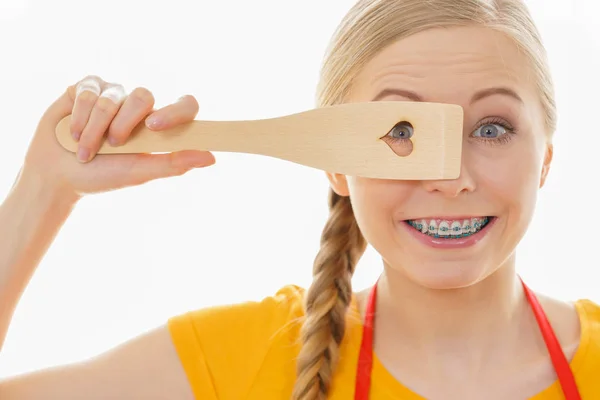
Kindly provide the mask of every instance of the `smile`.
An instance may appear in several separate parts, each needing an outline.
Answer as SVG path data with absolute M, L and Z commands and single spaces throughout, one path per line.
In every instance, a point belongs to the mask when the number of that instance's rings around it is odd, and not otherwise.
M 423 234 L 434 238 L 455 239 L 469 237 L 483 230 L 494 217 L 489 217 L 476 217 L 456 219 L 429 218 L 425 219 L 408 220 L 404 221 L 410 226 Z

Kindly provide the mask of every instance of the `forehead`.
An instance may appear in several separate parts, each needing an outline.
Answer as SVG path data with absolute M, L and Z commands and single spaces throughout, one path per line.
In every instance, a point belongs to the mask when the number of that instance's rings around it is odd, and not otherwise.
M 510 89 L 525 101 L 535 97 L 534 83 L 531 78 L 529 63 L 525 55 L 521 53 L 515 43 L 503 33 L 484 27 L 471 26 L 467 27 L 436 28 L 424 31 L 394 42 L 369 61 L 354 81 L 350 100 L 363 101 L 373 100 L 384 89 L 400 89 L 418 93 L 420 100 L 427 101 L 452 103 L 466 105 L 474 93 L 483 89 L 500 87 Z

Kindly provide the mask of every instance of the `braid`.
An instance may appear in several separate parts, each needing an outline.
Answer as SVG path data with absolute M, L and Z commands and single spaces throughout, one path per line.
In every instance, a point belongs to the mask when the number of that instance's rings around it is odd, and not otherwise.
M 360 231 L 354 215 L 349 197 L 340 196 L 330 189 L 329 196 L 329 217 L 321 237 L 321 246 L 313 265 L 313 281 L 306 294 L 305 305 L 305 320 L 301 330 L 302 348 L 299 353 L 297 367 L 297 378 L 293 395 L 293 400 L 322 400 L 326 398 L 338 357 L 339 347 L 344 336 L 346 312 L 350 304 L 352 294 L 351 279 L 356 265 L 366 248 L 366 242 Z

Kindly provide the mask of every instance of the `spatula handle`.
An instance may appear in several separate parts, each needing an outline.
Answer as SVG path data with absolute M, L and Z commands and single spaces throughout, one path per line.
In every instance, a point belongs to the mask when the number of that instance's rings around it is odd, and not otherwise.
M 320 108 L 271 119 L 236 121 L 194 121 L 168 130 L 153 131 L 141 124 L 135 128 L 129 140 L 123 145 L 112 147 L 104 141 L 98 154 L 171 152 L 181 150 L 199 150 L 250 153 L 269 156 L 332 172 L 378 178 L 397 179 L 446 179 L 458 176 L 462 144 L 462 107 L 454 105 L 431 103 L 401 102 L 368 102 L 364 103 L 350 103 Z M 400 121 L 408 121 L 414 126 L 413 149 L 412 154 L 400 158 L 382 139 Z M 77 143 L 69 134 L 69 116 L 61 120 L 56 130 L 57 139 L 62 146 L 73 153 L 77 150 Z

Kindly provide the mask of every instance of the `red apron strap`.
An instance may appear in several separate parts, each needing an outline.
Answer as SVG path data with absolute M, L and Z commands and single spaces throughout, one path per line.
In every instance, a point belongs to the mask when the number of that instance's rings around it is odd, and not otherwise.
M 373 335 L 375 308 L 377 293 L 377 281 L 370 291 L 366 306 L 362 337 L 358 361 L 356 378 L 355 383 L 355 400 L 368 400 L 371 383 L 371 375 L 373 360 Z
M 521 280 L 526 296 L 530 304 L 547 347 L 551 359 L 558 377 L 559 382 L 565 395 L 566 400 L 581 400 L 579 392 L 568 361 L 565 356 L 545 313 L 533 291 Z
M 547 347 L 566 400 L 581 400 L 570 366 L 565 356 L 545 313 L 542 308 L 536 296 L 521 280 L 526 296 L 531 306 Z M 377 292 L 377 281 L 370 291 L 366 306 L 363 333 L 359 354 L 357 369 L 355 388 L 355 400 L 368 400 L 371 383 L 371 375 L 373 360 L 373 338 L 375 307 Z

